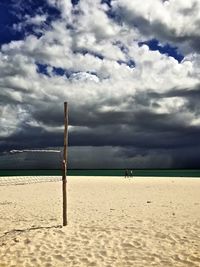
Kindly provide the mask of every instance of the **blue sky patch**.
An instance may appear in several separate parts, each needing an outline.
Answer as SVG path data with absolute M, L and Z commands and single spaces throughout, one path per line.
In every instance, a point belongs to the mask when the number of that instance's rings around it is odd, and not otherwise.
M 53 74 L 58 76 L 62 76 L 66 75 L 67 77 L 71 77 L 69 76 L 73 73 L 72 71 L 68 71 L 62 68 L 58 67 L 51 66 L 52 68 L 52 72 Z M 36 63 L 37 67 L 37 72 L 44 75 L 49 76 L 50 76 L 48 72 L 47 68 L 50 67 L 50 66 L 46 64 Z
M 18 23 L 20 22 L 15 13 L 12 12 L 12 7 L 11 3 L 8 3 L 4 4 L 3 0 L 0 4 L 0 45 L 11 42 L 11 41 L 16 40 L 22 40 L 24 35 L 13 30 L 12 26 L 14 23 Z
M 158 51 L 162 54 L 167 54 L 165 55 L 170 56 L 177 60 L 180 63 L 184 58 L 184 56 L 179 52 L 177 47 L 173 46 L 172 46 L 168 43 L 164 45 L 160 45 L 158 40 L 156 39 L 152 39 L 147 41 L 141 42 L 139 42 L 138 45 L 140 46 L 144 45 L 144 44 L 148 46 L 150 50 L 154 51 Z
M 24 39 L 27 34 L 33 34 L 40 38 L 41 34 L 40 31 L 34 31 L 38 28 L 34 25 L 23 25 L 22 30 L 15 30 L 12 25 L 22 23 L 25 21 L 25 14 L 31 17 L 35 17 L 37 15 L 42 15 L 47 14 L 47 19 L 44 25 L 39 28 L 46 27 L 51 24 L 51 22 L 59 18 L 60 18 L 60 12 L 55 8 L 48 5 L 46 1 L 35 0 L 31 0 L 26 2 L 24 0 L 23 5 L 17 4 L 13 1 L 6 1 L 2 0 L 0 3 L 0 45 L 8 43 L 12 41 L 20 40 Z
M 47 69 L 48 65 L 46 64 L 44 64 L 36 63 L 37 67 L 37 72 L 44 75 L 49 76 Z
M 53 67 L 53 73 L 58 76 L 64 76 L 66 74 L 66 70 L 62 68 L 58 67 L 60 68 L 56 67 Z

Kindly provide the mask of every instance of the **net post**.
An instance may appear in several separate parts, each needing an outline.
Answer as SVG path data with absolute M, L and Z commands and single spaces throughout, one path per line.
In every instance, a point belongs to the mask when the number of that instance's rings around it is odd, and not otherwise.
M 68 137 L 68 107 L 67 102 L 64 102 L 64 142 L 63 159 L 63 174 L 62 179 L 63 203 L 63 226 L 66 226 L 67 224 L 67 176 L 67 155 Z

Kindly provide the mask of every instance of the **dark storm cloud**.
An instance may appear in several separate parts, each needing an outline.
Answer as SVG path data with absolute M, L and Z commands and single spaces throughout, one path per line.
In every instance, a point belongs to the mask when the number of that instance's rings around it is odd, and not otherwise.
M 87 104 L 81 103 L 68 103 L 69 109 L 70 126 L 83 126 L 91 128 L 103 125 L 126 123 L 126 124 L 130 122 L 133 115 L 133 113 L 131 110 L 128 112 L 118 111 L 114 112 L 110 111 L 106 112 L 98 111 L 98 109 L 105 105 L 109 105 L 114 106 L 120 104 L 121 100 L 112 99 L 108 99 L 95 103 Z M 34 119 L 48 125 L 53 126 L 59 126 L 63 125 L 63 106 L 60 102 L 54 103 L 47 102 L 49 103 L 43 103 L 40 105 L 32 106 L 30 111 Z
M 183 119 L 176 113 L 156 113 L 150 110 L 150 103 L 153 99 L 156 105 L 157 100 L 165 98 L 169 99 L 175 96 L 184 97 L 189 100 L 183 109 L 191 109 L 194 113 L 194 108 L 193 101 L 197 106 L 196 93 L 199 92 L 194 89 L 186 92 L 186 90 L 180 91 L 174 89 L 164 94 L 160 94 L 152 92 L 137 94 L 134 100 L 129 100 L 130 111 L 118 111 L 100 112 L 95 105 L 87 106 L 82 105 L 70 108 L 69 117 L 70 125 L 75 127 L 70 133 L 70 145 L 91 146 L 112 146 L 116 145 L 123 146 L 134 146 L 140 148 L 165 148 L 167 149 L 171 147 L 176 148 L 183 146 L 193 146 L 198 144 L 199 127 L 195 126 L 190 126 L 188 121 Z M 54 126 L 63 126 L 63 112 L 62 108 L 57 106 L 54 110 L 48 104 L 44 104 L 41 108 L 33 109 L 32 114 L 33 118 L 45 125 Z M 53 135 L 43 132 L 42 136 L 46 135 L 46 141 L 49 145 L 53 137 L 55 139 L 56 134 Z M 41 143 L 43 142 L 43 138 L 39 138 L 41 133 L 38 127 L 37 131 L 38 141 L 41 139 Z M 26 128 L 23 132 L 29 132 Z M 30 132 L 34 130 L 31 127 Z M 34 131 L 32 135 L 36 135 Z M 17 139 L 15 135 L 13 139 Z M 21 132 L 19 135 L 22 137 Z
M 56 126 L 62 126 L 64 121 L 63 116 L 63 106 L 56 103 L 54 104 L 47 103 L 46 105 L 45 103 L 39 107 L 37 106 L 32 106 L 31 109 L 31 113 L 34 119 L 37 121 L 44 123 L 45 125 Z
M 137 124 L 136 127 L 128 125 L 123 125 L 109 126 L 109 128 L 103 127 L 98 127 L 91 129 L 87 130 L 83 130 L 83 132 L 80 128 L 77 132 L 73 132 L 70 137 L 70 145 L 83 145 L 87 146 L 92 144 L 98 146 L 110 145 L 115 146 L 132 146 L 140 148 L 166 148 L 164 149 L 173 148 L 177 148 L 181 147 L 194 146 L 199 144 L 198 138 L 200 131 L 200 129 L 196 127 L 176 126 L 170 124 L 170 120 L 168 123 L 163 123 L 161 119 L 165 119 L 161 117 L 157 120 L 150 115 L 147 123 L 148 114 L 142 114 L 145 115 L 146 120 L 144 123 L 142 120 L 143 116 L 141 114 L 139 121 L 137 120 L 133 121 L 133 124 Z
M 5 151 L 9 151 L 15 149 L 19 150 L 24 149 L 30 149 L 47 147 L 51 147 L 53 142 L 54 146 L 62 146 L 63 144 L 63 134 L 61 133 L 54 133 L 56 132 L 51 133 L 46 131 L 40 127 L 33 127 L 25 125 L 21 125 L 18 131 L 8 137 L 4 138 L 0 140 L 1 146 L 1 152 Z

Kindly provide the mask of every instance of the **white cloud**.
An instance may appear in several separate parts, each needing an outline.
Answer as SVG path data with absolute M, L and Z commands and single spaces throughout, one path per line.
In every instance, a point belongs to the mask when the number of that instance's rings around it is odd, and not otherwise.
M 192 51 L 197 50 L 199 51 L 198 45 L 200 37 L 199 24 L 200 2 L 197 0 L 186 1 L 180 0 L 172 0 L 164 2 L 160 0 L 151 0 L 145 1 L 141 4 L 141 0 L 128 1 L 130 0 L 116 0 L 112 3 L 117 13 L 121 14 L 121 18 L 123 22 L 127 23 L 131 27 L 137 27 L 140 31 L 144 38 L 155 38 L 155 37 L 164 42 L 168 42 L 173 43 L 181 47 L 184 53 L 189 53 Z
M 99 82 L 99 78 L 96 75 L 88 73 L 82 72 L 77 72 L 79 73 L 75 73 L 70 76 L 70 80 L 74 82 L 76 81 L 79 82 L 93 81 L 97 83 Z
M 47 17 L 48 16 L 44 14 L 42 15 L 37 15 L 39 14 L 35 15 L 34 17 L 29 16 L 31 15 L 26 15 L 25 18 L 26 19 L 25 24 L 32 24 L 38 26 L 39 26 L 46 21 Z
M 16 106 L 7 104 L 5 105 L 0 107 L 0 125 L 1 129 L 0 134 L 0 138 L 6 138 L 9 136 L 13 134 L 18 130 L 18 126 L 20 126 L 20 123 L 27 118 L 27 114 L 25 110 L 19 105 Z
M 185 110 L 185 105 L 187 104 L 187 100 L 185 98 L 181 97 L 171 97 L 169 98 L 163 98 L 156 101 L 155 100 L 151 101 L 151 106 L 152 106 L 154 111 L 159 113 L 161 114 L 165 113 L 166 114 L 175 114 L 178 112 L 184 112 Z

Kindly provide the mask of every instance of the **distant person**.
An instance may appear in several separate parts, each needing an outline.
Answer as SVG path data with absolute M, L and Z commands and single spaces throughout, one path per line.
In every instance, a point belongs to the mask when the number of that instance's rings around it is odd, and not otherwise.
M 128 178 L 128 170 L 126 168 L 125 173 L 125 178 Z
M 133 170 L 130 170 L 130 177 L 133 177 Z

